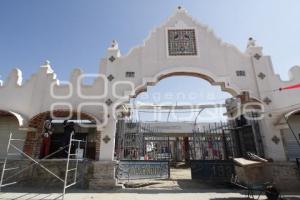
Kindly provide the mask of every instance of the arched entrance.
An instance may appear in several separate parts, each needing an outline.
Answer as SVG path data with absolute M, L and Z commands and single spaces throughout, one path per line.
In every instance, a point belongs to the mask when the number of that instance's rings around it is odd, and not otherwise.
M 147 91 L 147 86 L 153 86 L 157 84 L 160 81 L 169 77 L 179 76 L 194 77 L 195 77 L 208 81 L 211 85 L 216 86 L 214 85 L 220 86 L 222 91 L 227 92 L 233 96 L 236 96 L 243 92 L 242 91 L 233 85 L 226 83 L 226 80 L 215 76 L 210 72 L 206 70 L 201 69 L 194 67 L 176 67 L 161 71 L 160 72 L 155 74 L 152 78 L 143 78 L 141 82 L 143 83 L 141 84 L 136 84 L 138 85 L 135 89 L 135 95 L 133 96 L 137 96 L 139 93 Z
M 164 117 L 168 119 L 163 121 L 159 118 L 152 120 L 131 119 L 125 118 L 121 119 L 117 124 L 116 143 L 116 159 L 121 160 L 117 173 L 122 178 L 135 179 L 148 177 L 151 178 L 150 174 L 142 174 L 148 171 L 161 173 L 160 175 L 153 173 L 152 178 L 167 178 L 170 173 L 167 166 L 172 167 L 183 166 L 189 168 L 190 165 L 200 167 L 193 161 L 211 161 L 223 169 L 233 169 L 229 167 L 227 161 L 232 158 L 246 155 L 247 152 L 258 154 L 256 143 L 255 135 L 252 129 L 257 128 L 258 124 L 251 121 L 247 121 L 245 118 L 233 119 L 229 122 L 212 121 L 205 123 L 200 123 L 197 119 L 203 110 L 222 107 L 224 114 L 226 111 L 225 100 L 232 96 L 226 95 L 224 99 L 216 105 L 212 105 L 213 103 L 201 105 L 201 98 L 196 101 L 189 101 L 192 99 L 186 99 L 190 104 L 182 106 L 182 102 L 170 101 L 166 104 L 158 100 L 157 102 L 140 102 L 140 105 L 128 105 L 129 109 L 134 110 L 138 110 L 139 113 L 150 112 L 157 117 L 157 113 L 164 112 L 160 117 Z M 215 85 L 223 85 L 222 83 L 218 84 L 214 82 L 212 78 L 195 73 L 189 73 L 180 72 L 159 76 L 156 83 L 159 81 L 158 85 L 168 79 L 187 77 L 199 80 L 204 77 L 210 83 L 215 83 Z M 170 116 L 176 109 L 180 112 L 186 112 L 195 113 L 190 122 L 185 121 L 172 121 Z M 200 92 L 196 88 L 203 85 L 191 85 L 191 91 L 195 91 Z M 242 96 L 244 103 L 252 100 L 248 97 Z M 156 165 L 162 166 L 161 170 L 157 170 Z M 141 89 L 136 92 L 141 94 Z M 168 85 L 168 89 L 174 89 Z M 137 100 L 139 96 L 134 95 Z M 144 87 L 145 92 L 148 87 Z M 188 172 L 189 178 L 191 173 Z M 231 174 L 227 172 L 223 174 Z M 207 164 L 212 166 L 212 163 Z M 175 170 L 170 170 L 176 173 Z M 127 170 L 133 168 L 126 172 Z
M 6 155 L 6 150 L 10 133 L 13 133 L 17 138 L 21 139 L 25 139 L 26 137 L 26 132 L 20 129 L 20 127 L 22 124 L 22 119 L 21 115 L 18 114 L 13 112 L 4 111 L 0 111 L 0 158 L 3 159 Z M 16 144 L 21 150 L 24 146 L 24 142 L 20 141 L 19 140 Z M 10 158 L 17 159 L 21 158 L 21 155 L 14 155 Z M 18 152 L 14 152 L 12 153 L 16 153 Z
M 293 161 L 297 159 L 297 158 L 300 159 L 300 109 L 297 109 L 285 114 L 284 119 L 286 126 L 282 129 L 281 130 L 281 137 L 282 137 L 286 155 L 288 160 Z
M 80 148 L 84 149 L 83 157 L 87 159 L 97 160 L 99 157 L 100 135 L 100 133 L 96 128 L 96 121 L 94 117 L 90 115 L 85 113 L 81 113 L 71 112 L 67 110 L 55 110 L 53 111 L 49 111 L 38 114 L 32 118 L 29 122 L 29 132 L 28 130 L 24 148 L 24 152 L 28 154 L 37 158 L 40 156 L 41 140 L 42 142 L 41 136 L 43 129 L 44 121 L 49 118 L 52 118 L 52 123 L 53 133 L 51 137 L 50 154 L 56 151 L 61 147 L 63 138 L 64 130 L 64 126 L 63 124 L 66 119 L 69 122 L 74 123 L 75 137 L 77 139 L 87 141 Z M 60 154 L 55 154 L 50 158 L 65 158 Z

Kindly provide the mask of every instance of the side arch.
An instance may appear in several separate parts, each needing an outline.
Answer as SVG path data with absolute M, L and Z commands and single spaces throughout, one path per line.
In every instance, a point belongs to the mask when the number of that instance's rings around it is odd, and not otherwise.
M 289 110 L 282 113 L 279 117 L 278 123 L 274 125 L 280 130 L 281 134 L 281 137 L 283 141 L 283 144 L 284 150 L 288 160 L 294 160 L 300 156 L 300 134 L 299 136 L 300 128 L 300 108 L 296 108 L 296 109 Z
M 101 133 L 97 128 L 96 124 L 97 120 L 97 118 L 92 115 L 88 113 L 83 112 L 79 113 L 75 111 L 66 110 L 60 109 L 62 110 L 47 111 L 37 114 L 30 119 L 28 123 L 28 129 L 27 136 L 25 142 L 24 148 L 24 152 L 34 157 L 39 157 L 40 150 L 42 138 L 41 139 L 41 134 L 43 130 L 43 124 L 46 119 L 46 118 L 51 116 L 51 112 L 53 115 L 53 120 L 58 119 L 63 119 L 74 120 L 78 119 L 83 120 L 88 120 L 95 124 L 95 126 L 93 126 L 89 127 L 95 129 L 95 137 L 93 141 L 95 142 L 95 160 L 99 159 L 100 149 Z
M 15 111 L 3 109 L 0 108 L 0 115 L 10 115 L 14 116 L 17 120 L 20 128 L 21 127 L 22 127 L 26 125 L 28 121 L 27 117 L 26 117 L 22 114 Z
M 26 132 L 21 128 L 24 124 L 24 119 L 22 115 L 18 113 L 12 111 L 0 110 L 0 158 L 4 158 L 6 155 L 6 150 L 9 138 L 10 133 L 13 133 L 12 137 L 15 139 L 20 139 L 22 140 L 26 138 Z M 19 141 L 14 143 L 18 148 L 22 149 L 24 145 L 24 141 Z M 10 156 L 11 159 L 12 157 L 19 160 L 20 156 L 18 155 Z M 18 153 L 14 149 L 10 149 L 11 152 Z

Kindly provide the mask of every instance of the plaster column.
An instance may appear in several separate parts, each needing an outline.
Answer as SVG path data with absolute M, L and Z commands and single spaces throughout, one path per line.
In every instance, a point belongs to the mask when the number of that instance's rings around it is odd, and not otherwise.
M 99 160 L 93 163 L 93 177 L 90 179 L 89 188 L 94 190 L 106 188 L 116 188 L 117 186 L 117 181 L 115 177 L 115 171 L 117 164 L 117 163 L 114 159 L 114 154 L 116 123 L 116 121 L 110 114 L 106 125 L 101 130 L 101 137 L 99 143 L 98 141 L 98 145 L 100 144 Z
M 283 143 L 280 131 L 280 129 L 276 129 L 274 125 L 273 124 L 272 118 L 269 117 L 271 116 L 264 116 L 264 118 L 258 123 L 260 123 L 260 127 L 263 132 L 262 137 L 263 137 L 264 145 L 265 157 L 273 159 L 275 161 L 286 161 L 286 155 L 284 149 Z
M 100 128 L 101 133 L 99 158 L 99 161 L 93 163 L 93 169 L 94 173 L 89 185 L 90 189 L 117 188 L 117 182 L 115 176 L 115 171 L 118 163 L 114 160 L 115 142 L 116 125 L 117 121 L 114 115 L 115 113 L 115 109 L 114 105 L 117 99 L 113 96 L 112 92 L 112 88 L 113 78 L 108 78 L 107 89 L 107 95 L 105 98 L 106 110 L 108 111 L 104 113 L 104 126 Z M 107 50 L 107 56 L 106 60 L 108 67 L 105 73 L 106 77 L 112 77 L 117 76 L 109 69 L 114 65 L 120 54 L 116 41 L 113 41 L 111 45 Z
M 272 114 L 278 107 L 275 103 L 276 99 L 273 92 L 268 92 L 274 90 L 273 76 L 272 71 L 273 70 L 271 61 L 269 56 L 264 56 L 262 50 L 263 48 L 254 44 L 253 41 L 248 44 L 247 51 L 246 51 L 250 57 L 254 74 L 255 74 L 256 87 L 258 96 L 264 108 L 264 117 L 259 123 L 264 146 L 265 157 L 272 159 L 275 161 L 285 161 L 286 157 L 281 136 L 280 131 L 275 128 Z
M 101 131 L 100 151 L 100 155 L 99 160 L 111 161 L 114 160 L 114 156 L 115 140 L 116 125 L 117 121 L 109 114 L 110 116 L 107 120 L 107 124 Z
M 117 121 L 115 115 L 115 106 L 117 103 L 118 98 L 114 96 L 113 91 L 113 84 L 116 79 L 117 75 L 117 74 L 113 69 L 117 62 L 119 62 L 118 60 L 120 56 L 120 51 L 118 47 L 118 44 L 114 39 L 111 44 L 108 48 L 107 50 L 107 54 L 106 58 L 107 66 L 105 74 L 108 80 L 107 85 L 107 94 L 104 101 L 107 107 L 107 111 L 104 115 L 104 121 L 106 121 L 105 125 L 101 128 L 101 136 L 100 155 L 99 160 L 112 161 L 114 160 L 115 134 L 116 130 L 116 125 Z

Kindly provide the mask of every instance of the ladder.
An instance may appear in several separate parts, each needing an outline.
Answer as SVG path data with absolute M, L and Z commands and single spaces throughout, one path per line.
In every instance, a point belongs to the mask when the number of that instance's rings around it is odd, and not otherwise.
M 25 140 L 17 139 L 13 139 L 12 137 L 12 133 L 10 133 L 7 147 L 6 152 L 6 156 L 4 161 L 1 175 L 0 186 L 0 192 L 2 188 L 3 187 L 16 184 L 17 183 L 16 181 L 7 183 L 3 183 L 4 176 L 5 172 L 10 171 L 12 171 L 17 169 L 19 168 L 6 168 L 8 157 L 8 156 L 13 155 L 18 155 L 16 154 L 8 152 L 10 151 L 10 147 L 12 146 L 18 149 L 18 148 L 13 145 L 12 142 L 13 141 L 23 141 Z
M 64 200 L 65 192 L 66 194 L 66 189 L 76 184 L 77 182 L 77 174 L 78 164 L 79 160 L 83 160 L 80 158 L 79 157 L 78 152 L 74 151 L 76 152 L 73 154 L 71 154 L 71 151 L 73 143 L 77 143 L 77 148 L 79 151 L 80 147 L 81 142 L 82 143 L 86 143 L 86 141 L 74 139 L 73 136 L 74 136 L 74 132 L 72 132 L 70 138 L 68 149 L 68 154 L 67 159 L 66 170 L 65 174 L 63 192 L 62 199 Z M 74 177 L 72 183 L 68 183 L 68 175 L 71 171 L 72 172 L 74 173 Z M 70 168 L 70 161 L 75 161 L 75 166 L 74 168 Z M 74 157 L 74 158 L 71 157 L 75 156 Z

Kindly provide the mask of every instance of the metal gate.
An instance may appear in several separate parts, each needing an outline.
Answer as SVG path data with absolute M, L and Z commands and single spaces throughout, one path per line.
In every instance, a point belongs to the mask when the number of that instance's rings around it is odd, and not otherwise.
M 192 179 L 197 179 L 213 181 L 229 181 L 234 172 L 234 167 L 233 158 L 238 157 L 247 157 L 247 153 L 250 152 L 264 157 L 258 123 L 253 117 L 252 120 L 246 120 L 242 115 L 238 120 L 223 123 L 223 122 L 211 124 L 193 131 L 193 136 L 190 140 L 190 146 L 192 147 L 190 151 L 191 157 L 191 163 Z
M 116 156 L 116 160 L 170 160 L 172 156 L 170 150 L 169 143 L 170 137 L 166 136 L 161 136 L 158 130 L 153 128 L 148 124 L 140 122 L 127 121 L 123 120 L 119 120 L 117 126 L 116 149 L 115 148 Z
M 243 117 L 234 121 L 208 124 L 202 127 L 197 126 L 191 127 L 192 133 L 187 137 L 185 137 L 184 144 L 187 155 L 184 160 L 191 165 L 192 178 L 197 179 L 217 181 L 225 181 L 229 180 L 234 172 L 233 158 L 238 157 L 246 157 L 248 152 L 263 156 L 262 144 L 259 129 L 258 122 L 254 120 L 247 120 Z M 118 179 L 131 179 L 154 178 L 169 178 L 170 172 L 170 161 L 177 155 L 172 155 L 170 145 L 170 140 L 174 140 L 174 138 L 167 136 L 151 126 L 151 124 L 136 121 L 124 120 L 119 120 L 117 125 L 116 148 L 116 158 L 119 162 L 116 174 Z
M 116 153 L 116 159 L 119 160 L 118 166 L 116 171 L 116 175 L 119 180 L 126 179 L 126 180 L 139 179 L 165 179 L 170 177 L 169 161 L 172 157 L 169 145 L 169 136 L 161 136 L 157 130 L 152 128 L 149 124 L 146 124 L 141 122 L 126 120 L 119 120 L 117 124 L 117 128 L 116 147 L 115 151 Z

